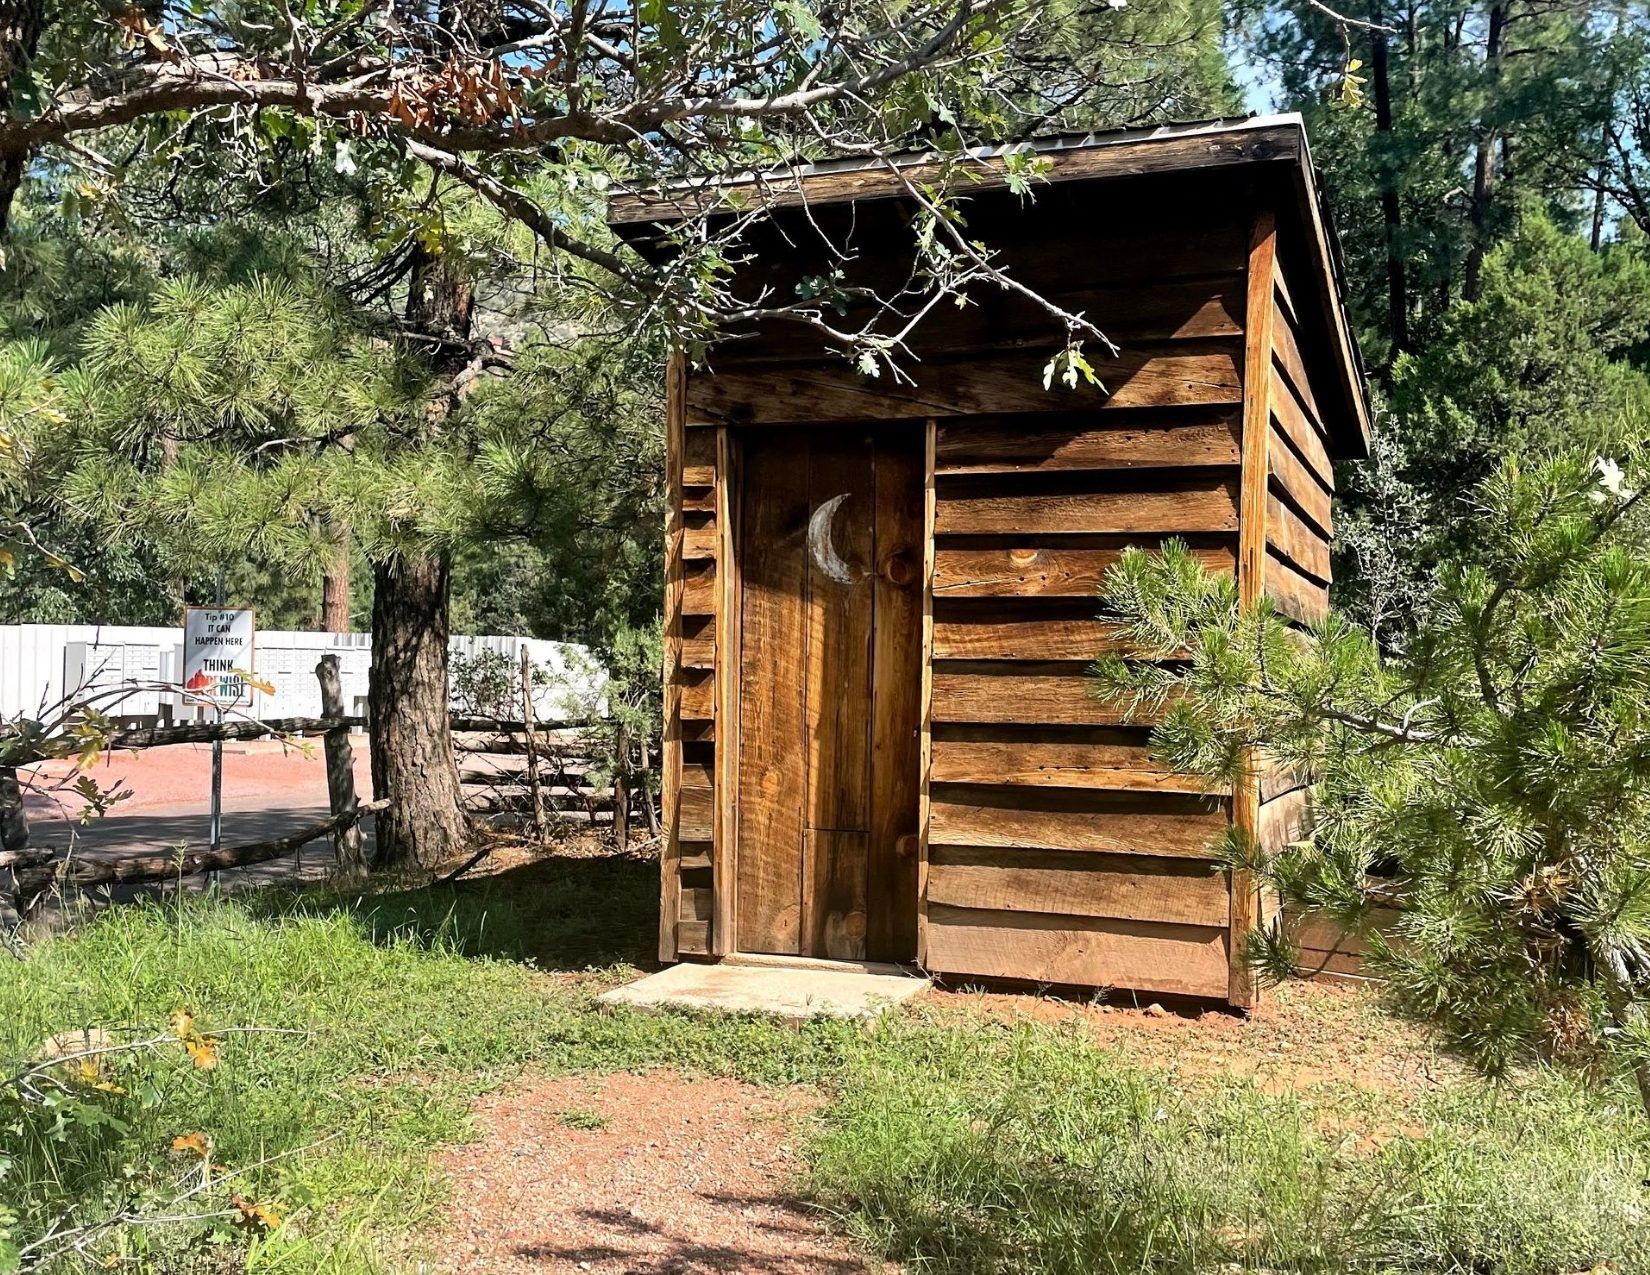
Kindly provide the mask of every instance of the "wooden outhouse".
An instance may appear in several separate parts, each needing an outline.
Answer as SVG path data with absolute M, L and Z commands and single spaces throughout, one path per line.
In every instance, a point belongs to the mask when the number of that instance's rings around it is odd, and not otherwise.
M 1183 536 L 1209 564 L 1304 623 L 1327 606 L 1334 460 L 1366 454 L 1368 414 L 1302 124 L 1291 115 L 1034 143 L 1047 172 L 1029 200 L 1011 191 L 1002 151 L 980 151 L 964 162 L 967 230 L 1016 281 L 1095 322 L 1118 346 L 1112 358 L 1092 339 L 1084 349 L 1103 384 L 1044 387 L 1044 366 L 1065 341 L 1062 327 L 1028 299 L 988 282 L 969 288 L 969 306 L 938 305 L 909 337 L 904 373 L 866 377 L 804 326 L 770 321 L 713 346 L 701 367 L 669 367 L 664 802 L 660 953 L 665 961 L 746 954 L 907 962 L 940 975 L 1096 986 L 1253 1004 L 1238 944 L 1267 911 L 1252 882 L 1214 868 L 1209 848 L 1229 819 L 1274 842 L 1299 823 L 1305 794 L 1274 775 L 1220 794 L 1153 761 L 1146 731 L 1091 694 L 1087 668 L 1109 638 L 1094 595 L 1121 547 Z M 614 203 L 614 228 L 645 251 L 666 253 L 670 224 L 711 201 L 734 217 L 759 197 L 776 210 L 748 236 L 736 283 L 749 297 L 792 298 L 810 277 L 896 292 L 911 276 L 919 188 L 933 159 L 913 154 L 901 167 L 833 162 L 710 187 L 627 194 Z

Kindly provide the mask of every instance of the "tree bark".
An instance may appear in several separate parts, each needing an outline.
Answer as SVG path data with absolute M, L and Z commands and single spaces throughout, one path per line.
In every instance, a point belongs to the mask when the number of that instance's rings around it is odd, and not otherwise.
M 1499 139 L 1493 117 L 1499 105 L 1494 95 L 1499 80 L 1506 11 L 1505 3 L 1492 3 L 1489 9 L 1486 42 L 1486 76 L 1491 87 L 1484 110 L 1491 119 L 1481 119 L 1478 131 L 1470 212 L 1471 232 L 1462 290 L 1463 299 L 1469 302 L 1476 301 L 1480 295 L 1483 260 L 1487 252 L 1490 228 L 1490 211 L 1496 176 L 1496 155 Z
M 1380 202 L 1383 216 L 1388 296 L 1390 352 L 1387 363 L 1409 348 L 1407 280 L 1401 245 L 1402 211 L 1388 148 L 1392 140 L 1393 125 L 1388 38 L 1384 30 L 1371 29 L 1371 73 L 1377 135 L 1383 146 Z M 1371 5 L 1370 21 L 1381 26 L 1386 21 L 1379 0 Z
M 455 856 L 464 847 L 466 828 L 449 724 L 448 632 L 450 565 L 444 557 L 406 553 L 374 567 L 369 715 L 374 796 L 391 802 L 376 824 L 376 866 L 413 865 L 430 870 Z
M 1643 1032 L 1647 1011 L 1637 999 L 1637 990 L 1622 954 L 1608 944 L 1594 944 L 1594 955 L 1603 986 L 1604 998 L 1616 1028 L 1625 1034 Z M 1635 1052 L 1629 1065 L 1637 1086 L 1643 1112 L 1650 1119 L 1650 1061 Z
M 324 631 L 332 633 L 346 633 L 351 631 L 351 583 L 350 538 L 347 528 L 335 529 L 335 538 L 339 541 L 338 557 L 324 567 L 322 581 L 321 626 Z
M 7 122 L 16 116 L 18 87 L 32 65 L 45 24 L 44 0 L 0 0 L 0 113 Z M 12 208 L 32 158 L 32 151 L 23 150 L 7 154 L 0 162 L 0 240 L 9 235 Z

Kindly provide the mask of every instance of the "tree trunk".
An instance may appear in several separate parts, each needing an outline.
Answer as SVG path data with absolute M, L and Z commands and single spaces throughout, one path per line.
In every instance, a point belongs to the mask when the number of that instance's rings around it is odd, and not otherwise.
M 1477 139 L 1470 213 L 1471 233 L 1462 291 L 1463 299 L 1469 302 L 1476 301 L 1480 294 L 1483 261 L 1487 251 L 1490 228 L 1490 209 L 1496 176 L 1496 153 L 1499 140 L 1493 117 L 1499 107 L 1496 91 L 1499 79 L 1506 10 L 1504 3 L 1492 3 L 1489 9 L 1486 43 L 1486 75 L 1491 89 L 1483 111 L 1492 118 L 1480 120 Z
M 1393 127 L 1388 38 L 1384 31 L 1371 29 L 1371 72 L 1377 135 L 1383 147 L 1380 200 L 1383 216 L 1388 296 L 1390 351 L 1387 364 L 1409 348 L 1407 281 L 1401 243 L 1402 213 L 1390 151 Z M 1381 5 L 1377 3 L 1371 5 L 1370 20 L 1378 26 L 1385 23 Z
M 332 633 L 346 633 L 351 631 L 351 580 L 350 539 L 348 527 L 336 527 L 333 534 L 338 546 L 338 557 L 323 567 L 321 611 L 321 626 L 324 631 Z
M 1607 944 L 1593 944 L 1593 951 L 1605 1001 L 1616 1029 L 1631 1037 L 1641 1034 L 1645 1026 L 1646 1012 L 1642 1003 L 1636 999 L 1636 989 L 1625 960 L 1619 951 Z M 1644 1115 L 1650 1119 L 1650 1061 L 1634 1050 L 1629 1065 L 1637 1086 Z
M 10 122 L 17 114 L 16 90 L 34 60 L 45 24 L 44 0 L 0 0 L 0 122 Z M 14 151 L 0 158 L 0 240 L 9 235 L 12 207 L 33 155 L 27 151 Z
M 408 553 L 374 567 L 369 715 L 374 796 L 391 802 L 376 824 L 378 866 L 414 865 L 430 870 L 459 853 L 465 843 L 465 821 L 449 726 L 448 633 L 450 566 L 446 558 Z

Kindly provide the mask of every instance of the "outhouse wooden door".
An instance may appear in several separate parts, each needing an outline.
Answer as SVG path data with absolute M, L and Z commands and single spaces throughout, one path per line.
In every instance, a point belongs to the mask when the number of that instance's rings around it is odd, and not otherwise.
M 738 741 L 736 824 L 736 945 L 740 951 L 842 959 L 911 960 L 916 948 L 924 444 L 922 429 L 903 425 L 873 431 L 820 428 L 748 431 L 740 442 Z

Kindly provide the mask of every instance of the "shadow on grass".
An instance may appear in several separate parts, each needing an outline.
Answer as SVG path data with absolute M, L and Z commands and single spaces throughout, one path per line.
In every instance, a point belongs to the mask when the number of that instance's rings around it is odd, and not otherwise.
M 569 854 L 552 852 L 539 859 L 445 885 L 402 887 L 371 882 L 348 892 L 331 885 L 263 891 L 248 904 L 256 914 L 271 917 L 348 913 L 375 942 L 414 942 L 471 956 L 526 962 L 546 970 L 568 972 L 605 969 L 622 963 L 649 969 L 656 965 L 658 913 L 658 867 L 655 859 L 614 852 Z

